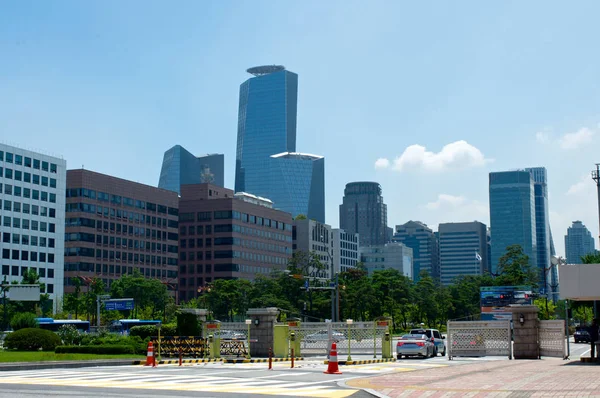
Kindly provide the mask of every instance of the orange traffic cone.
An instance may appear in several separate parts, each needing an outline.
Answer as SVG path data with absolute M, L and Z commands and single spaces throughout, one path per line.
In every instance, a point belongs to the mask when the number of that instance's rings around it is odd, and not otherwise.
M 153 344 L 151 340 L 148 345 L 147 354 L 147 359 L 145 365 L 146 366 L 150 366 L 151 364 L 154 368 L 156 366 L 154 354 Z
M 328 369 L 323 373 L 328 374 L 341 374 L 343 373 L 339 371 L 337 355 L 337 349 L 336 344 L 334 341 L 332 344 L 328 364 Z

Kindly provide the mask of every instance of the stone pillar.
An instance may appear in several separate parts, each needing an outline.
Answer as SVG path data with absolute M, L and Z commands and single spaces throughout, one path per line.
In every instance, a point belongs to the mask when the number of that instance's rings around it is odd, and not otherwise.
M 279 312 L 278 308 L 272 307 L 270 308 L 260 308 L 248 309 L 247 314 L 248 318 L 252 320 L 250 332 L 251 336 L 251 357 L 265 358 L 268 357 L 269 348 L 273 348 L 274 342 L 274 328 Z
M 513 347 L 513 354 L 515 359 L 539 359 L 538 332 L 538 315 L 539 307 L 532 305 L 520 305 L 514 304 L 509 306 L 512 313 L 514 342 Z

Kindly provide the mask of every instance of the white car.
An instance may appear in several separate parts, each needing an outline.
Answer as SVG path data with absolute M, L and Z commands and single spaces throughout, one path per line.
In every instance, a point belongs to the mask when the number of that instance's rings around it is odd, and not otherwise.
M 310 343 L 325 341 L 328 342 L 329 340 L 329 332 L 326 330 L 320 330 L 315 333 L 305 336 L 304 339 L 305 342 Z M 331 332 L 332 341 L 336 343 L 340 341 L 345 340 L 345 336 L 341 333 L 336 331 Z

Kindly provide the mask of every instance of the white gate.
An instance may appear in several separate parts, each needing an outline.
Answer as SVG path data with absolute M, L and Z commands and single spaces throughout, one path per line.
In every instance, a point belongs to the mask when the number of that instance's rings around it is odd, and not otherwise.
M 566 345 L 565 320 L 539 320 L 538 335 L 539 355 L 542 356 L 556 357 L 566 359 Z
M 336 342 L 338 355 L 347 355 L 349 347 L 352 354 L 357 354 L 361 353 L 366 354 L 381 355 L 382 349 L 382 341 L 385 335 L 385 332 L 389 331 L 389 321 L 379 321 L 377 322 L 354 322 L 350 324 L 343 322 L 307 322 L 299 323 L 298 326 L 290 326 L 290 332 L 294 332 L 297 339 L 301 339 L 301 352 L 303 356 L 310 355 L 328 355 L 332 342 Z
M 468 356 L 472 357 L 489 356 L 507 356 L 512 360 L 512 348 L 511 329 L 510 320 L 504 321 L 448 321 L 447 329 L 448 336 L 447 341 L 448 356 L 450 360 L 456 356 Z

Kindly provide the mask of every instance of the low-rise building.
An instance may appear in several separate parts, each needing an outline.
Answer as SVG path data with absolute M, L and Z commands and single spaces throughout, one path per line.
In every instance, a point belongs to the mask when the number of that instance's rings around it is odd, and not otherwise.
M 294 220 L 293 245 L 294 252 L 301 251 L 307 253 L 314 253 L 325 268 L 318 270 L 311 268 L 307 271 L 309 276 L 330 279 L 333 271 L 334 265 L 333 234 L 331 226 L 312 219 L 302 219 L 298 220 Z
M 382 245 L 367 246 L 361 248 L 361 259 L 370 275 L 376 270 L 394 269 L 413 280 L 413 250 L 402 243 L 393 242 Z
M 203 184 L 182 185 L 179 206 L 179 277 L 179 288 L 180 300 L 187 300 L 199 296 L 206 285 L 217 279 L 243 279 L 252 280 L 261 275 L 269 275 L 272 271 L 285 269 L 292 254 L 292 219 L 291 214 L 274 209 L 270 200 L 245 193 L 234 194 L 232 190 L 207 183 Z
M 332 230 L 333 236 L 332 247 L 333 253 L 334 273 L 344 272 L 352 268 L 355 268 L 360 259 L 360 254 L 359 249 L 360 243 L 359 234 L 357 233 L 352 234 L 347 232 L 342 229 L 337 228 Z

